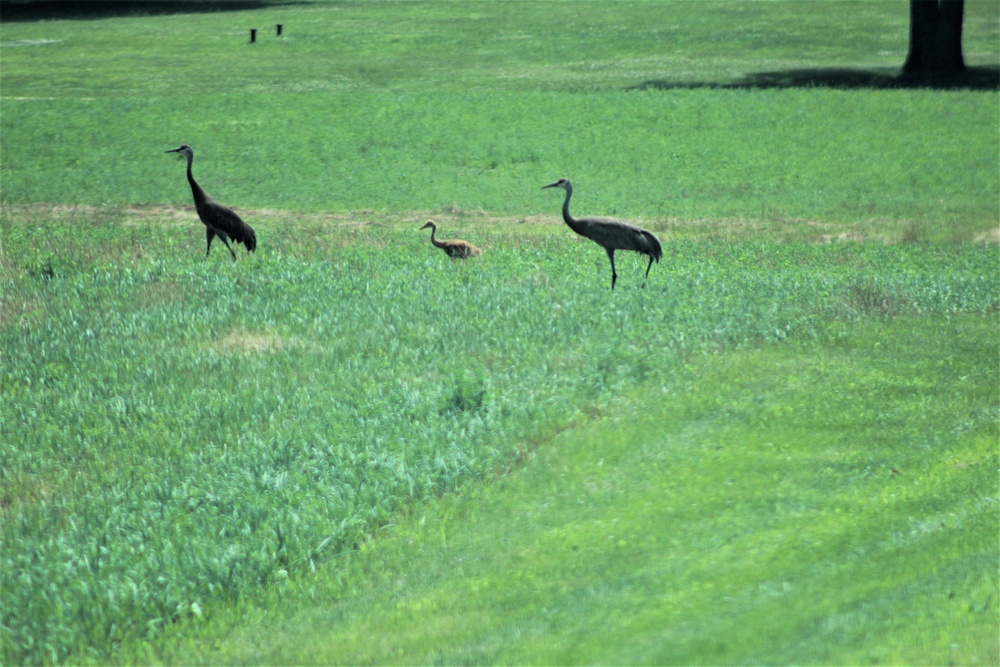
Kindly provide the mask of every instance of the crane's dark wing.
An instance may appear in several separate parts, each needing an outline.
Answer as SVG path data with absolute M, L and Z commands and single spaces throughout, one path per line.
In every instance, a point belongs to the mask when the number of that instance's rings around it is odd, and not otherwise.
M 636 251 L 648 255 L 658 261 L 662 256 L 662 249 L 659 242 L 654 235 L 631 224 L 623 221 L 607 218 L 595 218 L 584 218 L 578 221 L 584 225 L 584 235 L 607 249 Z
M 215 202 L 211 201 L 206 203 L 205 212 L 208 219 L 206 223 L 225 234 L 236 242 L 244 244 L 249 252 L 253 252 L 256 247 L 256 238 L 254 230 L 246 223 L 232 210 Z

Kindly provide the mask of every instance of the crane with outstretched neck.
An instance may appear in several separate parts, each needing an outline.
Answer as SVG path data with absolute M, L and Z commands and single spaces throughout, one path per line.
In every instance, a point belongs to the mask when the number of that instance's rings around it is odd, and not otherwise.
M 178 153 L 187 157 L 187 178 L 191 187 L 196 210 L 200 219 L 206 227 L 207 241 L 206 258 L 209 254 L 213 239 L 218 236 L 226 246 L 235 261 L 236 255 L 228 241 L 230 239 L 245 246 L 248 252 L 254 252 L 256 247 L 256 236 L 254 230 L 231 209 L 218 203 L 208 196 L 195 180 L 192 174 L 193 151 L 189 145 L 184 144 L 165 153 Z
M 569 204 L 573 191 L 571 182 L 565 177 L 542 188 L 560 188 L 565 190 L 566 194 L 562 209 L 563 220 L 575 233 L 590 239 L 605 248 L 611 264 L 612 274 L 612 291 L 617 279 L 614 256 L 615 250 L 627 250 L 634 251 L 650 257 L 643 283 L 644 287 L 653 261 L 659 262 L 662 257 L 662 250 L 659 240 L 650 232 L 623 221 L 601 217 L 573 218 L 569 211 Z

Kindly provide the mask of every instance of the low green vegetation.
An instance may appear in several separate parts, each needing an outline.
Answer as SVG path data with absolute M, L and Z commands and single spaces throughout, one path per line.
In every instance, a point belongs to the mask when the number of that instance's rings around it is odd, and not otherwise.
M 753 85 L 761 74 L 800 71 L 897 71 L 906 56 L 909 14 L 905 4 L 888 6 L 878 1 L 832 0 L 804 5 L 800 0 L 737 2 L 730 0 L 689 0 L 530 3 L 519 0 L 493 0 L 483 3 L 424 0 L 367 0 L 330 2 L 260 3 L 256 10 L 218 11 L 225 3 L 206 3 L 202 12 L 192 3 L 173 9 L 159 2 L 144 12 L 140 2 L 127 7 L 69 8 L 53 20 L 19 21 L 25 13 L 9 2 L 3 18 L 4 96 L 43 98 L 160 98 L 193 107 L 235 93 L 250 107 L 259 95 L 324 93 L 328 98 L 364 91 L 441 93 L 473 90 L 586 92 L 646 87 Z M 997 0 L 966 0 L 962 48 L 969 66 L 997 66 L 1000 49 Z M 248 44 L 250 28 L 259 29 L 257 44 Z M 274 25 L 284 24 L 283 37 L 275 38 Z M 46 68 L 46 76 L 37 76 L 40 64 Z M 335 114 L 324 126 L 336 126 Z
M 142 662 L 997 662 L 997 342 L 1000 137 L 996 90 L 757 88 L 758 75 L 820 68 L 892 71 L 905 52 L 906 12 L 890 3 L 709 2 L 375 2 L 261 4 L 255 10 L 178 13 L 161 3 L 123 13 L 115 4 L 65 6 L 53 20 L 20 20 L 30 8 L 3 9 L 0 111 L 0 663 Z M 631 218 L 661 236 L 665 255 L 641 290 L 645 261 L 623 254 L 615 293 L 603 250 L 574 236 L 557 218 L 562 197 L 539 187 L 563 175 L 575 181 L 574 212 Z M 259 250 L 234 262 L 219 248 L 208 258 L 181 164 L 162 152 L 183 142 L 195 147 L 194 173 L 210 194 L 238 210 L 257 231 Z M 968 0 L 965 56 L 977 67 L 999 62 L 996 1 Z M 418 229 L 428 217 L 485 250 L 475 261 L 451 262 Z M 263 31 L 276 22 L 287 26 L 281 40 Z

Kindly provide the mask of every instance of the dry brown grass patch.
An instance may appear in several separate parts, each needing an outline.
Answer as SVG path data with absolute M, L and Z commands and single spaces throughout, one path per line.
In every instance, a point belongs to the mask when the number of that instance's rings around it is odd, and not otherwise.
M 988 231 L 977 234 L 974 238 L 975 242 L 991 243 L 995 244 L 1000 243 L 1000 227 L 996 227 Z
M 218 343 L 217 348 L 221 352 L 230 354 L 237 353 L 252 354 L 271 353 L 284 351 L 288 346 L 288 341 L 280 336 L 267 333 L 255 333 L 236 331 L 227 335 Z

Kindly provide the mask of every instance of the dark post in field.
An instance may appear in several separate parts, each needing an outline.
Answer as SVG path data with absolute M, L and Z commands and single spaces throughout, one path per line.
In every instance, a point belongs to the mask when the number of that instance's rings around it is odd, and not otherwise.
M 255 43 L 257 30 L 255 29 L 251 29 L 250 32 L 250 42 L 251 44 Z
M 283 31 L 283 24 L 276 24 L 276 35 L 280 37 L 282 35 Z

